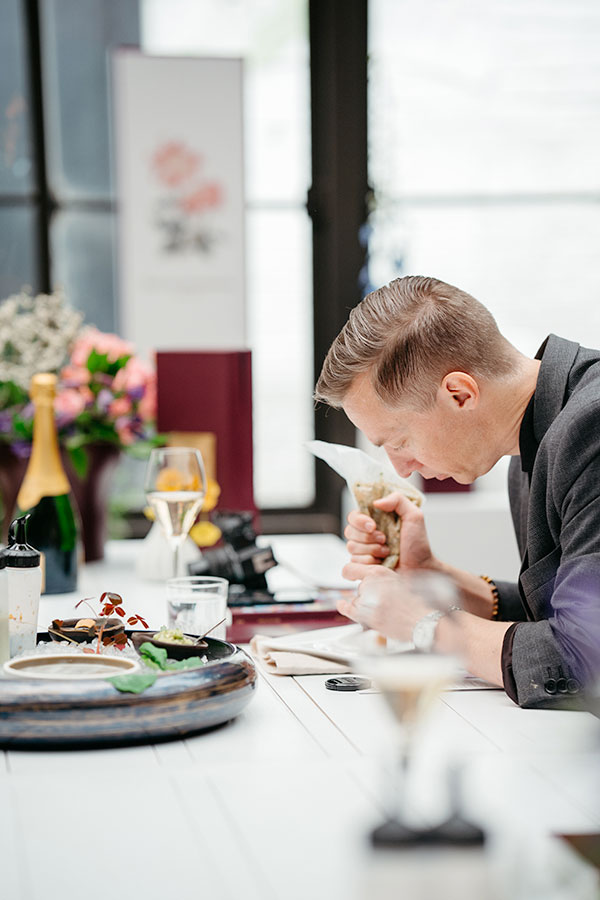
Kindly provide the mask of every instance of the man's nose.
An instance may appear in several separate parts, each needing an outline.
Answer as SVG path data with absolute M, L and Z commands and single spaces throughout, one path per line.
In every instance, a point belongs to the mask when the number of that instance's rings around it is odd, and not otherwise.
M 408 454 L 400 452 L 388 452 L 388 456 L 395 470 L 401 477 L 406 478 L 410 476 L 418 467 L 418 461 L 414 459 Z
M 408 464 L 404 465 L 393 464 L 396 471 L 402 478 L 406 478 L 410 477 L 417 468 L 416 460 Z

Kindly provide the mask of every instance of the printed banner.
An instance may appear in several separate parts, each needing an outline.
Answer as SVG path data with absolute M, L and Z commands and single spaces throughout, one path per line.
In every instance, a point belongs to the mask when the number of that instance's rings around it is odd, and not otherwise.
M 113 53 L 113 108 L 116 180 L 118 208 L 118 259 L 121 332 L 146 356 L 159 349 L 233 349 L 246 347 L 245 305 L 242 98 L 242 60 L 151 56 L 132 49 L 116 49 Z

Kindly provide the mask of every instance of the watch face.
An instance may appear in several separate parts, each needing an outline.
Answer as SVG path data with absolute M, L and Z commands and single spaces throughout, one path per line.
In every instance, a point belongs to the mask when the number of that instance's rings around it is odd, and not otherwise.
M 415 626 L 413 632 L 413 640 L 415 647 L 419 650 L 427 651 L 431 649 L 434 624 L 431 620 L 425 620 L 421 619 Z

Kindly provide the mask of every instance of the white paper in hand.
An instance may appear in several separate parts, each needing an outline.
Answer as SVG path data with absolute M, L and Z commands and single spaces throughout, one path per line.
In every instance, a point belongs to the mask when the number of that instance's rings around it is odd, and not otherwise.
M 325 461 L 346 480 L 359 509 L 373 519 L 378 530 L 384 534 L 389 552 L 381 564 L 387 568 L 396 569 L 400 562 L 400 545 L 401 519 L 395 511 L 383 511 L 375 505 L 376 501 L 396 491 L 400 492 L 419 507 L 423 501 L 423 495 L 411 482 L 398 476 L 390 462 L 375 459 L 359 449 L 341 445 L 330 444 L 320 441 L 312 441 L 307 445 L 311 452 Z
M 357 484 L 384 482 L 390 493 L 399 490 L 419 506 L 423 504 L 424 496 L 409 480 L 403 478 L 396 473 L 391 463 L 387 460 L 377 460 L 358 448 L 334 444 L 318 440 L 314 440 L 306 443 L 307 448 L 316 456 L 322 459 L 335 471 L 345 479 L 356 501 L 354 489 Z

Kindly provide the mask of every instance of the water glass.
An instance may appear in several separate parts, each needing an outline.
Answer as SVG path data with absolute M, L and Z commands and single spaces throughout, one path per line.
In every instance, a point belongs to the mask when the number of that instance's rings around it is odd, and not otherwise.
M 178 629 L 187 634 L 202 635 L 212 628 L 209 636 L 224 640 L 226 636 L 226 620 L 216 628 L 212 627 L 227 617 L 228 581 L 222 577 L 204 576 L 188 576 L 169 579 L 167 583 L 167 610 L 168 628 Z

